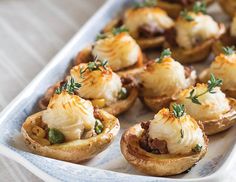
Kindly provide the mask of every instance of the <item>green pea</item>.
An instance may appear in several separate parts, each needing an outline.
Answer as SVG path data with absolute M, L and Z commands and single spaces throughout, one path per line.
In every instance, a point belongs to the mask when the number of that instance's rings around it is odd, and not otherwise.
M 102 133 L 103 129 L 103 126 L 100 120 L 96 119 L 95 124 L 94 131 L 95 129 L 96 134 L 98 134 Z
M 51 144 L 59 144 L 64 142 L 65 141 L 65 137 L 63 133 L 58 130 L 54 128 L 50 128 L 48 132 L 48 138 Z
M 126 88 L 124 87 L 123 86 L 118 94 L 118 98 L 121 100 L 123 100 L 127 98 L 128 94 L 128 92 Z

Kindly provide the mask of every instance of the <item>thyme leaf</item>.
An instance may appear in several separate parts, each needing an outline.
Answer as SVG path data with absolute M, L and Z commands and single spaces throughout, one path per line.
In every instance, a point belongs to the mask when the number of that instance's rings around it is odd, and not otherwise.
M 113 35 L 117 35 L 123 32 L 128 32 L 129 31 L 128 28 L 124 27 L 126 26 L 120 26 L 122 27 L 114 28 L 113 27 L 112 33 Z
M 76 82 L 75 82 L 74 78 L 72 78 L 69 80 L 61 86 L 56 89 L 55 92 L 57 94 L 61 94 L 63 90 L 69 93 L 70 94 L 74 94 L 76 90 L 78 90 L 81 86 L 81 84 Z
M 196 14 L 197 13 L 202 12 L 200 13 L 206 14 L 207 12 L 206 4 L 203 0 L 203 2 L 199 1 L 197 1 L 194 3 L 193 10 Z
M 235 46 L 230 46 L 232 47 L 226 46 L 228 47 L 223 47 L 222 49 L 224 54 L 227 56 L 229 56 L 235 53 Z
M 161 63 L 163 59 L 167 56 L 171 56 L 172 53 L 169 48 L 168 49 L 164 49 L 161 53 L 160 57 L 155 60 L 156 63 Z
M 183 104 L 175 104 L 177 103 L 173 104 L 172 109 L 173 107 L 173 113 L 176 118 L 179 118 L 183 116 L 185 112 L 185 109 Z
M 193 21 L 194 19 L 189 13 L 186 8 L 185 10 L 184 8 L 184 10 L 180 12 L 180 16 L 186 20 L 187 21 Z
M 208 92 L 212 94 L 214 94 L 215 93 L 214 88 L 218 87 L 222 85 L 223 81 L 220 79 L 215 78 L 215 77 L 212 73 L 210 76 L 210 80 L 208 81 L 208 85 L 207 90 L 199 94 L 193 94 L 195 93 L 195 89 L 191 90 L 189 98 L 188 96 L 187 99 L 190 99 L 193 103 L 201 105 L 201 102 L 199 101 L 199 97 L 207 93 Z

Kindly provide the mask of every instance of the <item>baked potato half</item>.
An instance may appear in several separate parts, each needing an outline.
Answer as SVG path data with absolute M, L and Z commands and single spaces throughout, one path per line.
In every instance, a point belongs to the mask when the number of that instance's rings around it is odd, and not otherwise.
M 163 109 L 154 117 L 154 120 L 150 121 L 147 126 L 147 122 L 139 124 L 137 124 L 126 130 L 122 136 L 120 143 L 121 151 L 126 160 L 138 170 L 146 174 L 156 176 L 167 176 L 179 174 L 189 169 L 203 157 L 207 151 L 208 139 L 199 127 L 196 121 L 189 119 L 189 116 L 182 115 L 179 119 L 181 121 L 178 121 L 171 116 L 169 116 L 169 112 Z M 188 130 L 188 136 L 184 136 L 185 131 L 183 129 L 185 124 L 190 125 L 196 126 L 195 129 L 186 127 L 186 133 Z M 152 138 L 153 135 L 159 136 L 160 139 L 156 138 Z M 179 130 L 180 125 L 182 125 L 182 130 Z M 191 134 L 191 132 L 195 133 L 195 137 Z M 187 138 L 192 136 L 191 141 Z M 191 147 L 197 145 L 197 148 Z M 199 142 L 200 144 L 195 144 Z M 163 130 L 164 132 L 160 131 Z
M 138 3 L 132 7 L 127 9 L 120 18 L 115 18 L 104 27 L 103 32 L 109 32 L 118 27 L 122 25 L 127 28 L 131 36 L 135 39 L 142 49 L 154 48 L 162 46 L 165 40 L 164 33 L 166 29 L 168 29 L 173 26 L 174 22 L 173 21 L 167 14 L 165 11 L 155 5 L 154 1 L 150 2 L 148 1 L 145 1 Z
M 163 57 L 163 59 L 159 64 L 153 61 L 148 64 L 145 69 L 136 76 L 139 81 L 138 85 L 139 93 L 139 97 L 144 104 L 149 108 L 155 112 L 156 112 L 164 107 L 168 107 L 170 103 L 174 101 L 179 92 L 183 89 L 195 84 L 196 78 L 196 72 L 194 68 L 189 66 L 183 66 L 178 62 L 173 59 L 169 56 Z M 167 49 L 162 52 L 161 58 L 163 54 Z
M 86 160 L 90 159 L 107 148 L 111 144 L 118 132 L 120 127 L 118 119 L 106 112 L 102 110 L 96 110 L 96 116 L 102 123 L 104 127 L 102 133 L 96 136 L 85 139 L 80 139 L 59 144 L 51 144 L 47 138 L 39 138 L 34 135 L 33 128 L 37 127 L 43 129 L 42 116 L 42 111 L 32 115 L 27 118 L 23 124 L 21 130 L 22 135 L 23 133 L 24 140 L 26 144 L 31 150 L 31 151 L 35 153 L 43 156 L 65 161 L 76 163 L 79 163 Z
M 76 57 L 74 61 L 75 65 L 79 65 L 81 63 L 87 63 L 93 60 L 97 59 L 102 60 L 107 60 L 109 65 L 112 69 L 114 71 L 119 74 L 119 72 L 125 73 L 129 74 L 136 70 L 137 70 L 142 67 L 145 63 L 146 58 L 145 57 L 135 40 L 126 33 L 122 32 L 124 33 L 120 33 L 117 35 L 110 35 L 106 38 L 100 39 L 102 40 L 97 40 L 93 45 L 86 48 L 80 51 Z
M 219 29 L 220 29 L 219 33 L 216 37 L 212 38 L 209 39 L 198 44 L 194 47 L 189 49 L 184 49 L 186 48 L 179 47 L 168 42 L 165 42 L 164 47 L 169 48 L 171 49 L 173 58 L 174 58 L 183 64 L 187 64 L 200 62 L 205 60 L 209 55 L 211 53 L 212 47 L 215 42 L 217 42 L 217 38 L 218 40 L 223 33 L 224 35 L 225 30 L 225 26 L 223 24 L 219 24 Z
M 73 94 L 79 95 L 83 98 L 90 100 L 95 108 L 102 109 L 115 116 L 119 115 L 127 111 L 135 102 L 138 96 L 138 92 L 136 80 L 131 76 L 125 75 L 120 77 L 107 68 L 107 70 L 103 70 L 104 72 L 99 73 L 101 70 L 98 71 L 94 70 L 96 73 L 89 74 L 85 77 L 81 77 L 80 72 L 80 66 L 75 66 L 71 71 L 71 76 L 73 77 L 67 76 L 67 80 L 56 83 L 56 84 L 48 89 L 45 94 L 44 97 L 39 100 L 39 106 L 42 110 L 47 108 L 49 101 L 58 88 L 62 88 L 66 84 L 70 83 L 71 81 L 81 83 L 82 87 L 77 91 Z M 105 101 L 109 99 L 112 100 L 107 103 Z
M 198 83 L 195 87 L 191 87 L 182 91 L 178 96 L 175 103 L 185 105 L 186 113 L 192 116 L 196 120 L 201 121 L 204 127 L 204 131 L 207 135 L 211 135 L 216 134 L 229 128 L 236 123 L 236 100 L 232 98 L 226 97 L 225 93 L 221 92 L 220 85 L 222 84 L 222 80 L 215 78 L 212 73 L 211 76 L 207 84 L 201 83 L 203 84 Z

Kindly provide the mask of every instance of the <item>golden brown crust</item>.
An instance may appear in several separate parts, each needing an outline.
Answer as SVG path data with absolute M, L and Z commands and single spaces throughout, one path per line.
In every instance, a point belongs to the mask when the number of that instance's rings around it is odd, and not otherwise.
M 149 175 L 158 176 L 166 176 L 178 174 L 182 173 L 190 168 L 204 156 L 207 151 L 208 139 L 204 134 L 205 144 L 200 153 L 191 153 L 187 155 L 182 155 L 160 154 L 153 154 L 146 151 L 140 147 L 139 143 L 143 130 L 140 125 L 141 124 L 137 124 L 127 130 L 122 136 L 120 144 L 121 146 L 121 151 L 124 156 L 129 163 L 133 165 L 136 169 Z
M 144 96 L 142 95 L 142 91 L 138 92 L 140 93 L 139 96 L 141 101 L 152 110 L 152 111 L 157 112 L 161 109 L 165 107 L 168 107 L 171 102 L 175 101 L 176 94 L 172 96 L 154 96 L 152 97 L 148 96 Z M 194 85 L 196 81 L 196 75 L 195 77 L 196 71 L 193 69 L 188 67 L 184 68 L 189 70 L 187 71 L 190 71 L 188 78 L 190 85 Z
M 209 81 L 210 76 L 210 72 L 209 68 L 208 68 L 204 70 L 199 74 L 198 79 L 199 81 L 203 83 L 207 83 L 208 79 Z M 226 95 L 227 97 L 234 98 L 236 99 L 236 88 L 234 89 L 230 89 L 232 90 L 226 89 L 228 90 L 223 90 L 223 91 Z
M 160 0 L 159 2 L 158 0 L 158 6 L 167 12 L 168 15 L 173 18 L 177 18 L 182 10 L 185 8 L 189 8 L 188 9 L 192 8 L 191 6 L 185 7 L 177 3 L 173 3 L 165 2 L 164 0 Z M 207 5 L 209 5 L 215 1 L 213 0 L 207 0 L 205 1 Z
M 35 153 L 44 156 L 56 159 L 70 162 L 77 163 L 87 160 L 93 157 L 107 148 L 111 144 L 118 132 L 120 127 L 118 119 L 106 112 L 98 109 L 98 115 L 104 126 L 103 132 L 97 136 L 89 138 L 90 139 L 77 140 L 60 144 L 50 145 L 46 146 L 41 144 L 32 138 L 32 127 L 39 124 L 38 120 L 42 117 L 42 112 L 37 113 L 29 116 L 23 124 L 21 131 L 23 135 L 26 145 Z
M 232 98 L 229 98 L 231 109 L 231 110 L 223 115 L 222 118 L 215 120 L 206 121 L 202 121 L 202 123 L 204 127 L 204 132 L 208 135 L 212 135 L 226 130 L 232 126 L 236 123 L 236 100 Z
M 138 92 L 137 90 L 135 81 L 132 76 L 125 74 L 120 78 L 125 81 L 126 80 L 128 80 L 129 83 L 123 83 L 123 86 L 126 87 L 129 93 L 128 97 L 126 99 L 115 101 L 117 102 L 113 103 L 110 105 L 99 109 L 102 109 L 115 116 L 119 115 L 131 108 L 131 107 L 135 102 L 138 96 Z M 58 82 L 53 86 L 49 88 L 45 94 L 45 96 L 39 100 L 39 108 L 43 110 L 47 108 L 48 104 L 50 99 L 54 93 L 56 89 L 60 84 L 62 82 Z
M 211 51 L 211 48 L 213 44 L 225 31 L 225 27 L 223 24 L 219 24 L 220 30 L 218 37 L 212 38 L 207 40 L 191 49 L 187 50 L 183 48 L 177 47 L 173 47 L 168 43 L 166 42 L 163 47 L 170 48 L 172 52 L 172 57 L 180 62 L 184 64 L 188 64 L 193 63 L 204 61 L 209 55 Z
M 219 0 L 219 3 L 224 11 L 229 15 L 232 17 L 233 17 L 236 11 L 236 4 L 235 0 Z
M 87 47 L 79 52 L 75 59 L 74 63 L 76 64 L 74 65 L 79 65 L 81 63 L 87 63 L 94 60 L 94 58 L 92 54 L 92 47 L 90 46 L 88 47 Z M 122 75 L 124 75 L 132 73 L 133 68 L 135 70 L 141 68 L 147 60 L 146 61 L 146 56 L 141 52 L 140 51 L 137 62 L 134 65 L 124 69 L 120 70 L 115 73 L 119 74 L 121 71 Z

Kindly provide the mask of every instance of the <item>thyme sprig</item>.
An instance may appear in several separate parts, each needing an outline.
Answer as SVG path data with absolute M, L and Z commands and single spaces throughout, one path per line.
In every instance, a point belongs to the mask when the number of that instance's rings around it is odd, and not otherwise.
M 122 27 L 113 28 L 112 33 L 113 35 L 117 35 L 123 32 L 128 32 L 129 31 L 128 28 L 124 27 L 126 26 L 120 26 Z
M 56 89 L 55 92 L 57 94 L 61 94 L 63 90 L 69 93 L 70 94 L 74 94 L 76 90 L 78 90 L 81 86 L 81 84 L 76 82 L 75 82 L 74 78 L 72 78 L 65 83 Z
M 172 106 L 173 110 L 173 113 L 176 118 L 178 118 L 182 117 L 185 113 L 185 109 L 183 104 L 178 104 L 174 103 Z
M 164 49 L 161 53 L 160 57 L 155 60 L 156 63 L 161 63 L 163 59 L 167 56 L 171 56 L 172 53 L 169 48 L 168 49 Z
M 106 71 L 107 69 L 108 61 L 106 60 L 98 60 L 97 56 L 94 61 L 88 63 L 86 68 L 85 69 L 81 68 L 80 69 L 80 74 L 81 78 L 83 78 L 83 74 L 88 70 L 90 71 L 94 71 L 97 70 L 102 71 L 101 67 L 103 67 Z
M 235 53 L 235 46 L 230 46 L 232 47 L 226 46 L 228 47 L 223 47 L 222 49 L 224 54 L 227 56 L 229 56 Z
M 143 0 L 142 2 L 138 2 L 134 4 L 135 9 L 136 8 L 151 7 L 157 6 L 157 0 Z
M 127 29 L 124 25 L 122 26 L 111 29 L 113 30 L 110 32 L 99 34 L 97 35 L 96 40 L 97 41 L 101 39 L 104 39 L 109 37 L 110 34 L 111 36 L 111 34 L 115 36 L 123 32 L 128 32 L 129 31 L 128 28 Z
M 199 97 L 209 92 L 209 93 L 213 94 L 215 93 L 214 88 L 221 86 L 223 82 L 221 79 L 216 79 L 214 75 L 212 73 L 210 76 L 210 80 L 208 81 L 208 85 L 207 90 L 199 94 L 197 94 L 195 93 L 195 89 L 191 90 L 189 98 L 188 96 L 187 99 L 190 99 L 193 103 L 201 105 L 201 102 L 199 101 Z
M 180 12 L 180 16 L 186 20 L 187 21 L 193 21 L 194 19 L 189 13 L 187 9 L 184 9 L 184 10 Z
M 207 13 L 207 9 L 206 4 L 204 1 L 197 1 L 194 3 L 193 10 L 196 14 L 197 13 L 202 12 L 200 13 L 206 14 Z

